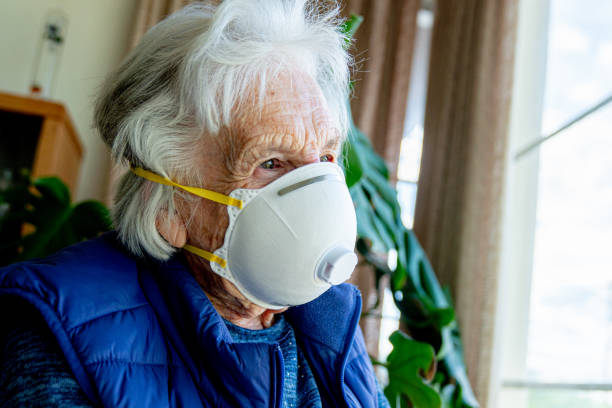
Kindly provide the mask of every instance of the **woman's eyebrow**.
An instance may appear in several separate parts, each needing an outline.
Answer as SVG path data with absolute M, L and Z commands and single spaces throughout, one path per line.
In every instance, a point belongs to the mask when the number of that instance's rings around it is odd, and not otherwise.
M 286 138 L 296 137 L 284 129 L 275 129 L 275 131 L 262 133 L 249 139 L 243 143 L 236 149 L 236 153 L 233 161 L 238 162 L 252 160 L 257 156 L 267 156 L 273 154 L 291 154 L 297 149 L 288 142 Z M 342 139 L 337 132 L 330 133 L 321 150 L 333 150 L 338 149 L 341 145 Z
M 336 134 L 328 138 L 328 139 L 324 146 L 324 149 L 331 149 L 338 148 L 341 144 L 341 140 L 340 135 Z
M 279 140 L 286 136 L 284 133 L 262 133 L 261 135 L 251 138 L 240 145 L 236 150 L 236 154 L 234 157 L 234 162 L 242 162 L 252 160 L 259 156 L 265 156 L 276 153 L 288 153 L 292 151 L 286 144 Z M 272 139 L 273 143 L 269 143 Z

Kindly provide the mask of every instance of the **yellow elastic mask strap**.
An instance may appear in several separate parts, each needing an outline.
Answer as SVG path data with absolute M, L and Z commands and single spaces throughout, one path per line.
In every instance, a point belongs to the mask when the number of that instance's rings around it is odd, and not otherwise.
M 131 171 L 138 176 L 157 183 L 166 185 L 176 187 L 195 195 L 218 203 L 230 206 L 234 206 L 240 209 L 243 209 L 243 201 L 212 191 L 201 188 L 180 185 L 169 179 L 144 169 L 131 167 Z
M 214 262 L 218 264 L 223 268 L 225 268 L 227 264 L 226 260 L 212 253 L 202 249 L 187 244 L 182 248 L 209 261 Z

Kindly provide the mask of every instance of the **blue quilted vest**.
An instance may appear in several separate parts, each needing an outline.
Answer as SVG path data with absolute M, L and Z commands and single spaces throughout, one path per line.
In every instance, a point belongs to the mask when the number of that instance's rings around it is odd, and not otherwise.
M 67 248 L 48 258 L 15 264 L 0 270 L 0 295 L 16 295 L 28 301 L 38 309 L 55 336 L 80 386 L 95 404 L 111 407 L 282 407 L 283 358 L 278 344 L 260 343 L 234 343 L 224 323 L 179 256 L 164 263 L 136 260 L 118 242 L 113 233 Z M 377 407 L 377 393 L 372 369 L 358 325 L 361 306 L 359 292 L 352 285 L 344 284 L 333 288 L 309 304 L 290 308 L 285 314 L 312 369 L 324 407 Z

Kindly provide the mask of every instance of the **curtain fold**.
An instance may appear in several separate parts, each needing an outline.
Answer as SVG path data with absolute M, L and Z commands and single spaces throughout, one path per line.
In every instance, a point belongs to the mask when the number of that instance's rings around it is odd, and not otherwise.
M 484 408 L 487 402 L 491 367 L 501 233 L 501 216 L 507 158 L 507 142 L 512 86 L 517 7 L 518 0 L 451 0 L 437 2 L 432 42 L 421 169 L 417 198 L 414 228 L 442 284 L 450 286 L 463 341 L 468 374 L 477 397 Z
M 353 53 L 357 66 L 353 76 L 355 86 L 351 106 L 355 122 L 364 133 L 369 136 L 376 150 L 385 160 L 394 181 L 399 159 L 399 148 L 403 134 L 408 96 L 411 67 L 416 33 L 416 19 L 420 1 L 416 0 L 347 0 L 345 4 L 344 13 L 348 16 L 352 13 L 364 16 L 364 21 L 356 33 Z
M 351 101 L 351 108 L 356 125 L 369 137 L 375 149 L 385 160 L 389 168 L 391 177 L 395 181 L 399 156 L 399 149 L 403 133 L 407 105 L 412 58 L 416 32 L 416 20 L 420 0 L 347 0 L 344 4 L 343 14 L 347 17 L 351 14 L 361 15 L 365 18 L 356 33 L 351 51 L 357 64 L 352 76 L 354 83 L 354 92 Z M 355 269 L 351 282 L 361 290 L 364 311 L 371 309 L 382 294 L 383 284 L 377 293 L 374 283 L 374 272 L 369 265 L 361 265 Z M 373 356 L 378 356 L 378 344 L 380 336 L 380 320 L 381 304 L 372 315 L 365 316 L 360 322 L 369 353 Z
M 153 26 L 164 18 L 169 15 L 190 3 L 193 0 L 140 0 L 140 2 L 135 21 L 130 48 L 133 48 L 140 40 L 145 33 Z

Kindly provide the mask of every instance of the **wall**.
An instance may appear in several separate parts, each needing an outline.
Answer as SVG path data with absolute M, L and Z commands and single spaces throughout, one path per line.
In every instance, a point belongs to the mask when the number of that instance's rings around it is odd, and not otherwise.
M 85 150 L 76 197 L 77 200 L 93 198 L 101 200 L 105 198 L 109 166 L 109 156 L 106 148 L 92 128 L 92 108 L 97 90 L 107 73 L 116 67 L 127 52 L 138 0 L 3 0 L 0 9 L 0 91 L 22 94 L 28 93 L 34 67 L 34 62 L 46 16 L 49 11 L 59 9 L 68 17 L 68 27 L 61 60 L 51 98 L 65 104 L 75 124 Z

